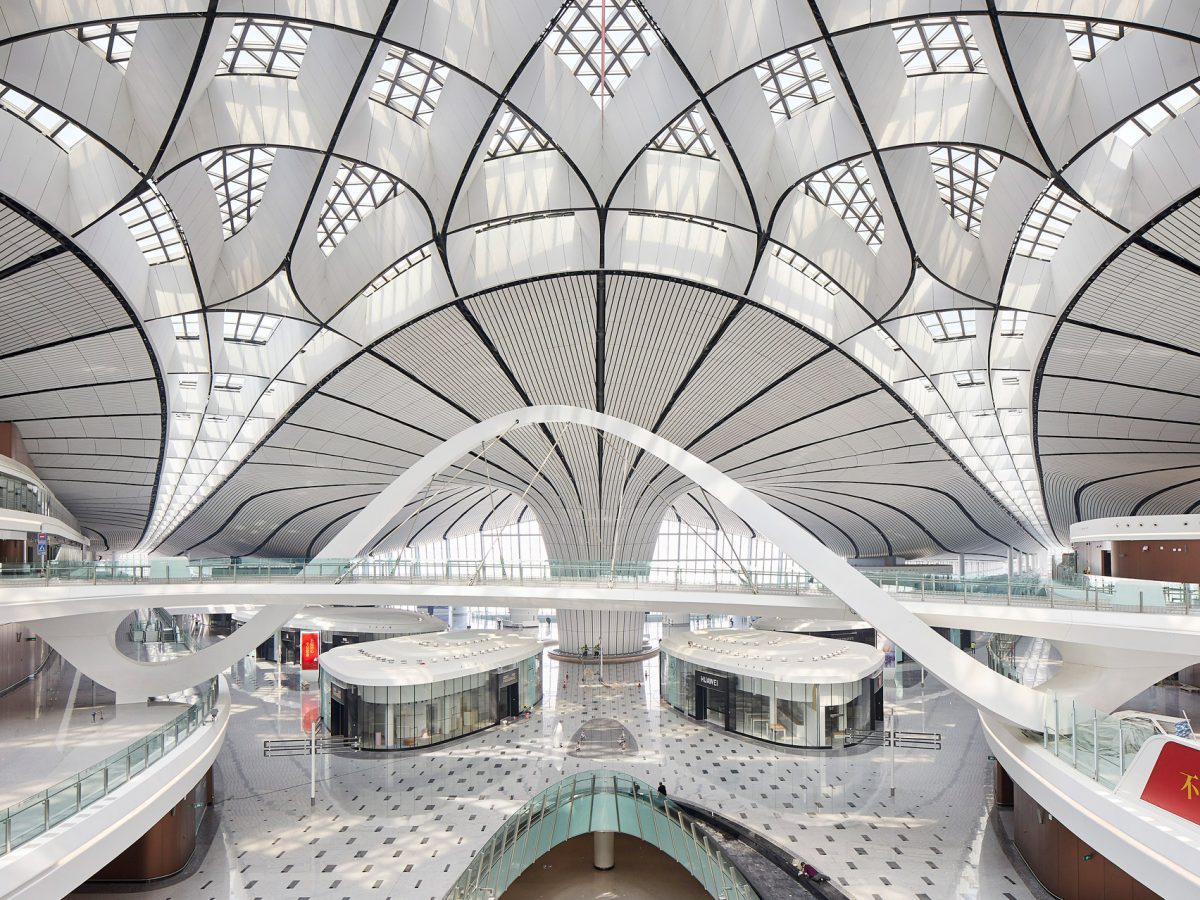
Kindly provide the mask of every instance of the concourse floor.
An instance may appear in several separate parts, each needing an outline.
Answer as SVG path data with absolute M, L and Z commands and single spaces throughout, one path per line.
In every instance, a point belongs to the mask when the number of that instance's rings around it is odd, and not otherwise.
M 536 792 L 574 772 L 596 768 L 619 769 L 654 785 L 662 777 L 670 793 L 714 809 L 756 830 L 832 877 L 847 895 L 857 898 L 1021 900 L 1046 896 L 1012 860 L 991 816 L 991 767 L 976 715 L 969 705 L 909 663 L 885 672 L 886 698 L 901 730 L 940 731 L 944 749 L 895 751 L 895 797 L 890 796 L 892 750 L 860 748 L 843 753 L 786 751 L 711 730 L 659 704 L 657 659 L 605 668 L 606 685 L 576 665 L 546 662 L 546 699 L 531 719 L 422 752 L 318 757 L 318 803 L 310 809 L 308 759 L 262 757 L 263 739 L 299 736 L 302 716 L 315 708 L 315 691 L 300 691 L 294 668 L 247 661 L 237 667 L 230 734 L 217 762 L 217 805 L 204 830 L 214 835 L 182 876 L 148 887 L 86 893 L 88 898 L 140 896 L 157 900 L 324 898 L 439 900 L 496 828 Z M 617 720 L 636 740 L 606 756 L 580 758 L 552 745 L 558 722 L 567 736 L 598 718 Z

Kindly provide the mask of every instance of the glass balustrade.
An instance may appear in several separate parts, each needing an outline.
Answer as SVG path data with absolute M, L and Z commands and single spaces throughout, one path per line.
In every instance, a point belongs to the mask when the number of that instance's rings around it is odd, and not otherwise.
M 160 760 L 206 722 L 218 699 L 217 679 L 214 678 L 203 687 L 190 705 L 174 719 L 104 760 L 93 765 L 71 777 L 0 812 L 0 824 L 3 840 L 0 844 L 0 856 L 8 853 L 106 796 Z
M 1144 743 L 1157 732 L 1151 725 L 1102 713 L 1069 697 L 1062 697 L 1048 691 L 1045 706 L 1045 724 L 1041 736 L 1044 748 L 1097 782 L 1114 789 Z
M 728 900 L 760 900 L 739 870 L 682 809 L 648 785 L 622 773 L 600 770 L 576 774 L 540 792 L 513 814 L 485 844 L 445 896 L 445 900 L 476 900 L 499 897 L 528 866 L 559 843 L 592 832 L 620 832 L 646 841 L 683 865 L 713 898 Z
M 281 582 L 367 584 L 452 584 L 561 585 L 748 593 L 797 596 L 831 596 L 830 592 L 810 574 L 782 570 L 735 572 L 689 561 L 624 563 L 616 566 L 610 561 L 551 561 L 547 563 L 513 563 L 452 560 L 429 563 L 408 560 L 264 559 L 249 559 L 53 562 L 44 568 L 5 567 L 0 573 L 0 585 L 23 583 L 219 583 L 224 584 Z M 1200 585 L 1085 577 L 1070 581 L 1050 580 L 1035 576 L 959 576 L 932 572 L 859 569 L 866 578 L 905 602 L 945 602 L 1189 615 L 1200 610 Z

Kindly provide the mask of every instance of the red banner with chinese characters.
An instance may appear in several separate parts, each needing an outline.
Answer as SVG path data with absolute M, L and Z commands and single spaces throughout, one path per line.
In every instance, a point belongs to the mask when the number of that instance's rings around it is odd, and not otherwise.
M 306 735 L 310 734 L 313 723 L 319 716 L 320 710 L 319 696 L 315 690 L 310 690 L 302 693 L 301 698 L 302 724 L 303 731 Z
M 320 632 L 306 632 L 301 632 L 301 670 L 314 670 L 318 668 L 318 658 L 320 650 Z
M 1167 742 L 1163 746 L 1141 795 L 1141 799 L 1199 825 L 1200 823 L 1200 750 L 1179 742 Z

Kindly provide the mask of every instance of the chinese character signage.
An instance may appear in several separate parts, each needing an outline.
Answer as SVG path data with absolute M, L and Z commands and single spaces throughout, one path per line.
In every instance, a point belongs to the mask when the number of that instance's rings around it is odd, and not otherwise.
M 1167 742 L 1163 747 L 1141 795 L 1141 799 L 1195 823 L 1200 825 L 1200 750 L 1175 742 Z
M 317 660 L 320 652 L 320 633 L 306 631 L 301 633 L 301 670 L 314 670 L 318 668 Z

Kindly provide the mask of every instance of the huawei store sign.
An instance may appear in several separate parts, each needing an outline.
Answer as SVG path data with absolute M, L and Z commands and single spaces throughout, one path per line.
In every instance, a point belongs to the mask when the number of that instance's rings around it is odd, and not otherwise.
M 318 658 L 320 651 L 320 633 L 306 631 L 301 633 L 301 670 L 314 670 L 318 668 Z
M 1200 823 L 1200 751 L 1180 743 L 1168 742 L 1163 747 L 1141 794 L 1141 799 L 1199 825 Z

